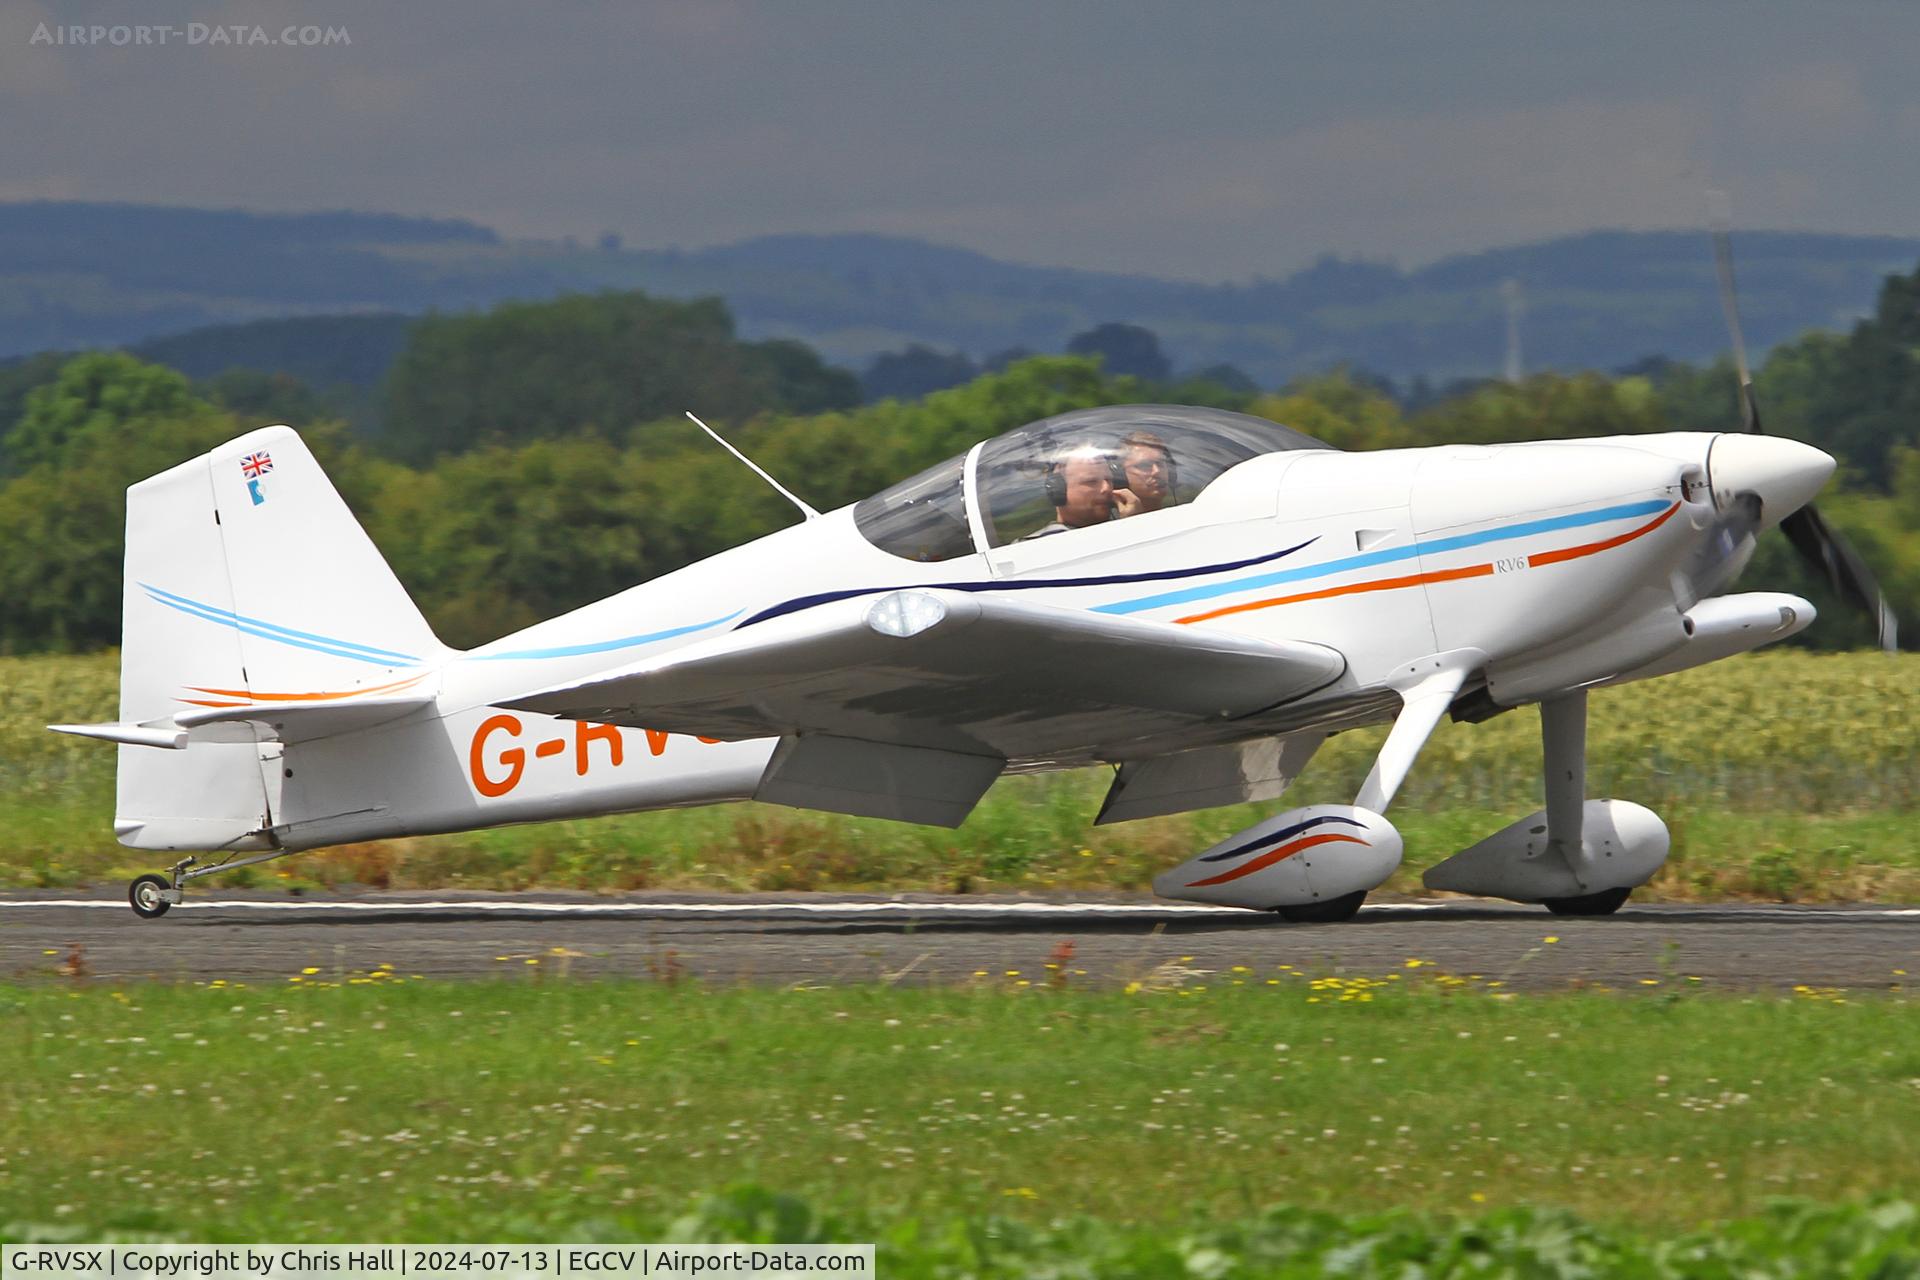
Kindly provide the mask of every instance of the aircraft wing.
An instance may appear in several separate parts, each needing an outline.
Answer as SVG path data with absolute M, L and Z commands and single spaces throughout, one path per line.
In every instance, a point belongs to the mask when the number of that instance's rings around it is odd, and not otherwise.
M 1201 628 L 1123 618 L 958 591 L 911 589 L 824 604 L 585 679 L 507 700 L 500 705 L 533 712 L 731 740 L 814 735 L 996 759 L 1109 755 L 1129 742 L 1248 716 L 1325 687 L 1346 670 L 1342 653 L 1314 643 L 1265 641 Z

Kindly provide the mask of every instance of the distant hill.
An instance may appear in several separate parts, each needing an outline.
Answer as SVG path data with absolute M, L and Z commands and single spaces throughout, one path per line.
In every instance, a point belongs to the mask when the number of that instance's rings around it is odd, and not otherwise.
M 1013 346 L 1055 352 L 1073 335 L 1108 320 L 1149 327 L 1182 369 L 1230 361 L 1266 384 L 1342 362 L 1404 379 L 1472 377 L 1499 372 L 1505 348 L 1504 280 L 1518 279 L 1524 292 L 1523 347 L 1527 368 L 1613 368 L 1653 354 L 1684 360 L 1708 359 L 1725 347 L 1704 233 L 1602 231 L 1450 258 L 1411 271 L 1386 263 L 1328 258 L 1284 278 L 1214 285 L 1019 264 L 915 240 L 871 235 L 773 236 L 697 252 L 507 239 L 469 222 L 342 212 L 290 215 L 126 205 L 40 202 L 0 206 L 0 357 L 51 349 L 144 344 L 159 358 L 248 365 L 276 347 L 322 363 L 326 380 L 378 378 L 379 352 L 395 349 L 403 316 L 576 291 L 640 288 L 665 297 L 722 296 L 746 338 L 792 337 L 849 366 L 913 342 L 981 357 Z M 1870 309 L 1882 277 L 1920 262 L 1920 237 L 1869 237 L 1755 231 L 1736 236 L 1748 337 L 1760 349 L 1814 327 L 1843 328 Z M 159 336 L 268 319 L 384 313 L 365 327 L 229 329 L 195 335 L 182 350 L 149 343 Z
M 235 368 L 288 374 L 315 388 L 344 386 L 368 391 L 379 383 L 404 346 L 415 317 L 396 314 L 377 314 L 294 317 L 206 327 L 140 342 L 129 349 L 143 359 L 170 366 L 195 379 L 210 379 Z

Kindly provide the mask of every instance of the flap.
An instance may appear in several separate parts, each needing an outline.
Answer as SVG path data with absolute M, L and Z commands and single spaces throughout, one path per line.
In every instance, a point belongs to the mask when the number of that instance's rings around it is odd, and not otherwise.
M 772 756 L 753 798 L 796 807 L 949 827 L 960 825 L 1006 765 L 1000 758 L 889 744 L 885 745 L 819 735 L 785 737 Z
M 1329 685 L 1345 671 L 1345 657 L 1330 647 L 1300 642 L 1270 642 L 1210 629 L 1120 617 L 930 588 L 838 601 L 741 629 L 587 679 L 504 700 L 498 705 L 526 711 L 733 740 L 808 733 L 1006 758 L 1099 754 L 1136 740 L 1251 715 Z
M 1293 734 L 1186 750 L 1122 764 L 1095 821 L 1096 825 L 1280 797 L 1305 767 L 1328 735 L 1323 731 L 1309 730 Z

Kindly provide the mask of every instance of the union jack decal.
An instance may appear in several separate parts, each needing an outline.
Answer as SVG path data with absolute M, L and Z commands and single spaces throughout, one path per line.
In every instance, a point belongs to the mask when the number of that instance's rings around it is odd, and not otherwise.
M 240 461 L 244 477 L 251 479 L 259 477 L 273 470 L 273 466 L 269 452 L 258 452 L 248 455 Z

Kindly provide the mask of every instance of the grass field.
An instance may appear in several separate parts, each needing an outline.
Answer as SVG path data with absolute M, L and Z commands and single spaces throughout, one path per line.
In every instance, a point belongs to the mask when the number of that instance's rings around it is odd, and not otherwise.
M 781 1189 L 845 1223 L 1091 1222 L 1165 1241 L 1207 1225 L 1259 1223 L 1272 1207 L 1366 1215 L 1406 1208 L 1440 1222 L 1544 1205 L 1568 1209 L 1603 1233 L 1656 1239 L 1763 1212 L 1780 1195 L 1857 1205 L 1920 1187 L 1920 1021 L 1907 994 L 1734 999 L 1700 994 L 1516 996 L 1415 963 L 1375 977 L 1316 978 L 1291 971 L 1150 976 L 1128 994 L 1076 991 L 1070 971 L 1027 988 L 994 974 L 965 989 L 706 989 L 690 983 L 581 983 L 555 979 L 458 985 L 418 982 L 375 965 L 359 972 L 293 974 L 273 986 L 44 984 L 0 989 L 0 1220 L 90 1231 L 155 1226 L 190 1239 L 478 1241 L 659 1231 L 705 1190 L 742 1183 Z M 1906 1210 L 1909 1246 L 1920 1250 L 1920 1226 Z
M 1594 695 L 1591 706 L 1590 792 L 1643 802 L 1662 814 L 1675 835 L 1675 856 L 1642 898 L 1751 897 L 1808 901 L 1920 898 L 1920 655 L 1768 653 Z M 964 826 L 953 832 L 745 804 L 362 845 L 305 857 L 252 872 L 252 882 L 300 887 L 345 881 L 395 887 L 809 889 L 1144 889 L 1153 874 L 1277 807 L 1243 806 L 1094 829 L 1089 825 L 1108 780 L 1104 770 L 1002 781 Z M 153 864 L 112 840 L 112 748 L 44 732 L 46 722 L 113 718 L 115 657 L 0 659 L 8 710 L 0 726 L 0 816 L 9 835 L 0 856 L 0 887 L 121 881 Z M 1444 724 L 1423 755 L 1391 814 L 1407 840 L 1407 864 L 1387 889 L 1417 890 L 1418 871 L 1539 806 L 1538 716 L 1528 709 L 1476 726 Z M 1346 733 L 1328 743 L 1286 804 L 1350 799 L 1370 764 L 1381 730 Z

